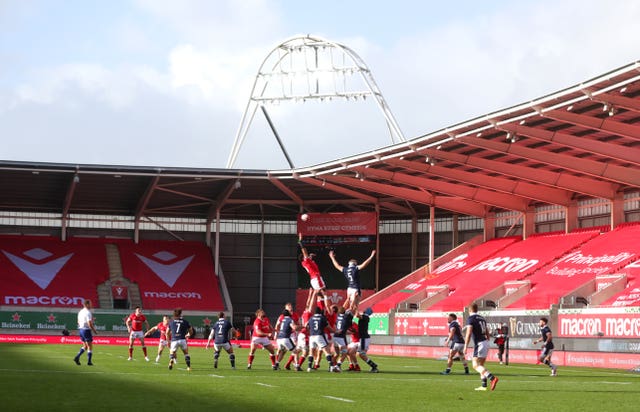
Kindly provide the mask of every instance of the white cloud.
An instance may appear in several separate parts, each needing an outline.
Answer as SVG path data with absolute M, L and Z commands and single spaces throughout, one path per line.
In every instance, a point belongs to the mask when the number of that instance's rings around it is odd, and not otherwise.
M 4 155 L 17 160 L 34 160 L 207 167 L 224 166 L 258 66 L 273 46 L 291 36 L 292 18 L 278 1 L 137 0 L 137 10 L 106 23 L 108 34 L 122 50 L 113 51 L 110 61 L 69 56 L 64 64 L 25 65 L 19 82 L 0 85 L 0 135 L 21 137 Z M 320 32 L 320 36 L 345 44 L 365 59 L 408 139 L 425 133 L 556 91 L 638 59 L 640 2 L 548 1 L 508 4 L 500 10 L 474 16 L 460 15 L 458 20 L 401 31 L 409 34 L 394 40 L 394 27 L 375 27 L 371 33 L 348 33 L 335 39 Z M 389 134 L 380 110 L 370 101 L 349 104 L 345 102 L 293 104 L 267 108 L 297 167 L 348 156 L 390 144 Z M 260 112 L 238 158 L 238 168 L 286 168 L 286 162 Z M 388 34 L 390 46 L 374 43 L 374 32 Z M 96 152 L 95 148 L 101 138 L 113 143 Z
M 139 8 L 149 13 L 170 29 L 176 32 L 184 41 L 201 47 L 231 50 L 236 50 L 260 43 L 267 39 L 281 37 L 284 23 L 281 19 L 281 11 L 274 7 L 274 3 L 267 0 L 219 0 L 215 1 L 203 0 L 186 0 L 178 2 L 171 0 L 136 0 Z
M 518 3 L 500 12 L 471 20 L 453 22 L 400 39 L 394 48 L 372 56 L 372 66 L 379 69 L 376 73 L 382 88 L 407 134 L 414 136 L 428 132 L 536 98 L 583 81 L 637 59 L 637 40 L 640 36 L 640 26 L 636 23 L 640 15 L 639 4 L 597 3 L 598 7 L 584 7 L 595 3 L 546 1 L 526 5 Z
M 249 96 L 251 80 L 257 70 L 256 61 L 259 57 L 259 53 L 251 50 L 244 50 L 243 53 L 233 54 L 220 50 L 209 51 L 199 50 L 194 45 L 182 45 L 173 49 L 169 56 L 169 72 L 171 79 L 171 86 L 180 93 L 186 93 L 192 102 L 202 99 L 215 107 L 223 107 L 231 105 L 239 111 L 243 109 Z

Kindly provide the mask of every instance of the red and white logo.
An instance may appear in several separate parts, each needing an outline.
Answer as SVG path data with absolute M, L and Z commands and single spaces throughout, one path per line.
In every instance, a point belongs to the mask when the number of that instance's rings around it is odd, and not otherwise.
M 42 289 L 46 289 L 52 281 L 73 255 L 73 253 L 54 259 L 50 259 L 52 253 L 40 248 L 34 248 L 22 253 L 25 257 L 17 256 L 6 251 L 2 250 L 5 256 L 35 283 Z
M 153 259 L 141 255 L 137 253 L 134 254 L 161 279 L 170 287 L 172 287 L 193 259 L 195 255 L 176 261 L 177 256 L 167 251 L 162 251 L 152 255 Z

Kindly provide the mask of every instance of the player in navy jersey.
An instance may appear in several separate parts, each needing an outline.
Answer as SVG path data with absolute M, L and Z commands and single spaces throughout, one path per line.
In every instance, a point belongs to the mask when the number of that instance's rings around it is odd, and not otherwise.
M 315 309 L 315 313 L 309 320 L 307 325 L 309 334 L 310 355 L 308 357 L 308 367 L 307 372 L 311 372 L 311 370 L 315 368 L 313 363 L 315 355 L 321 351 L 323 351 L 326 357 L 329 367 L 330 372 L 334 371 L 333 361 L 329 346 L 324 333 L 326 328 L 331 332 L 335 331 L 329 324 L 321 308 L 317 307 Z
M 335 330 L 333 339 L 336 349 L 336 356 L 337 360 L 336 365 L 336 369 L 340 372 L 342 363 L 348 354 L 347 334 L 349 329 L 353 323 L 353 315 L 350 311 L 346 311 L 344 307 L 338 308 L 338 313 L 335 324 Z
M 293 304 L 291 302 L 287 302 L 284 308 L 289 312 L 293 322 L 296 326 L 295 330 L 292 332 L 291 337 L 292 340 L 295 344 L 297 341 L 297 333 L 300 328 L 300 318 L 293 308 Z M 298 367 L 298 355 L 299 351 L 294 347 L 288 360 L 285 365 L 286 370 L 291 370 L 291 364 L 293 363 Z M 276 337 L 277 340 L 277 334 L 281 323 L 284 319 L 284 315 L 282 313 L 276 321 L 276 324 L 274 328 Z M 308 296 L 307 300 L 308 302 L 309 298 Z
M 282 320 L 278 322 L 278 327 L 276 330 L 277 353 L 275 366 L 272 368 L 275 370 L 279 369 L 282 359 L 287 351 L 292 351 L 295 349 L 296 345 L 292 337 L 292 335 L 298 327 L 288 309 L 284 309 L 282 312 Z
M 361 293 L 360 280 L 360 276 L 359 272 L 369 265 L 376 253 L 374 249 L 369 257 L 363 263 L 358 265 L 357 261 L 354 259 L 350 259 L 347 267 L 340 265 L 335 258 L 335 253 L 332 249 L 329 253 L 330 258 L 335 268 L 343 273 L 348 282 L 347 293 L 347 298 L 344 303 L 343 306 L 355 313 L 357 310 Z
M 450 374 L 455 355 L 459 355 L 464 367 L 465 374 L 469 374 L 469 370 L 464 351 L 464 339 L 461 327 L 457 320 L 457 315 L 451 312 L 448 316 L 448 322 L 449 334 L 445 340 L 445 345 L 449 346 L 449 352 L 446 371 L 440 373 L 446 375 Z
M 192 327 L 188 321 L 182 318 L 182 308 L 175 308 L 173 314 L 173 318 L 169 323 L 167 333 L 167 340 L 170 341 L 170 354 L 169 369 L 172 370 L 175 363 L 176 353 L 179 347 L 182 351 L 185 358 L 185 362 L 187 366 L 187 371 L 191 371 L 190 356 L 188 352 L 187 338 L 193 336 L 194 332 Z
M 539 359 L 541 363 L 543 363 L 551 368 L 551 376 L 557 376 L 557 369 L 556 365 L 551 362 L 551 357 L 553 352 L 554 346 L 552 339 L 552 335 L 550 327 L 548 325 L 548 318 L 542 317 L 539 322 L 541 337 L 538 339 L 533 341 L 533 345 L 541 342 L 543 343 L 543 347 L 541 351 Z
M 205 349 L 208 349 L 212 340 L 214 341 L 214 368 L 217 368 L 221 349 L 224 349 L 228 354 L 232 369 L 235 369 L 235 355 L 230 340 L 230 335 L 235 331 L 230 321 L 225 316 L 225 312 L 220 312 L 218 315 L 218 320 L 214 325 L 210 333 Z
M 466 331 L 464 347 L 463 350 L 465 354 L 473 336 L 474 344 L 474 349 L 472 361 L 474 369 L 480 374 L 482 385 L 475 390 L 487 391 L 487 381 L 491 381 L 490 388 L 494 390 L 498 382 L 498 378 L 490 373 L 484 366 L 488 354 L 490 341 L 489 331 L 487 327 L 486 321 L 482 316 L 478 314 L 478 307 L 477 303 L 472 303 L 469 308 L 469 317 L 466 324 Z
M 360 336 L 360 342 L 358 350 L 358 354 L 362 360 L 366 362 L 371 368 L 370 372 L 375 373 L 379 373 L 378 365 L 374 362 L 368 357 L 367 352 L 369 348 L 370 342 L 370 335 L 368 331 L 370 317 L 373 312 L 372 308 L 367 308 L 363 313 L 359 314 L 358 328 Z

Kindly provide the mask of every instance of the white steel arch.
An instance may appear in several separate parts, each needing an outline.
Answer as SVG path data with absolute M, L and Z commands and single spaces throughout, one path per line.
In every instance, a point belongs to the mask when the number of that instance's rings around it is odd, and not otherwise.
M 392 144 L 406 140 L 382 93 L 378 87 L 369 68 L 356 52 L 344 45 L 314 36 L 309 35 L 293 37 L 277 45 L 263 60 L 255 77 L 251 93 L 235 137 L 234 143 L 227 162 L 227 167 L 232 169 L 258 108 L 267 103 L 277 104 L 281 101 L 303 102 L 310 99 L 329 101 L 336 99 L 354 100 L 372 98 L 382 112 L 388 126 Z

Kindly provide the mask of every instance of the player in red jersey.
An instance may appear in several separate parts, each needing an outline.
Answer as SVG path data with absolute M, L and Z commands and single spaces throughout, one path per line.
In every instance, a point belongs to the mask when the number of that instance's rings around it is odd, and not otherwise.
M 348 350 L 347 355 L 349 359 L 349 366 L 348 371 L 361 371 L 360 367 L 357 360 L 357 353 L 360 347 L 360 336 L 358 326 L 358 324 L 354 322 L 348 330 L 351 334 L 351 342 L 348 346 Z
M 297 357 L 297 360 L 295 366 L 297 371 L 302 371 L 301 365 L 309 354 L 309 331 L 307 325 L 312 315 L 311 308 L 308 302 L 307 306 L 302 314 L 301 319 L 301 323 L 302 327 L 299 331 L 297 337 L 297 343 L 296 348 L 294 351 Z
M 158 324 L 147 331 L 144 336 L 147 337 L 157 331 L 160 333 L 159 341 L 158 346 L 158 351 L 157 355 L 155 359 L 155 363 L 159 362 L 161 355 L 165 347 L 168 347 L 168 342 L 166 336 L 167 329 L 169 321 L 169 317 L 164 314 L 162 322 L 159 322 Z
M 270 353 L 269 357 L 271 361 L 272 368 L 276 369 L 275 360 L 275 349 L 273 344 L 271 343 L 270 338 L 274 331 L 274 330 L 269 321 L 264 310 L 260 308 L 255 312 L 256 318 L 253 324 L 252 337 L 248 359 L 248 364 L 247 369 L 251 369 L 253 361 L 255 357 L 255 352 L 260 345 Z
M 142 312 L 140 306 L 136 306 L 134 312 L 125 321 L 129 334 L 129 346 L 128 350 L 129 354 L 128 360 L 131 361 L 133 358 L 133 347 L 135 339 L 139 339 L 142 346 L 145 359 L 148 363 L 147 349 L 144 342 L 143 323 L 148 331 L 149 325 L 145 315 Z
M 302 239 L 302 235 L 300 232 L 298 243 L 301 249 L 302 254 L 301 257 L 301 264 L 310 276 L 310 283 L 311 285 L 309 293 L 311 301 L 316 301 L 316 298 L 324 297 L 326 286 L 317 264 L 314 259 L 316 255 L 313 253 L 308 253 L 307 249 L 303 246 Z

